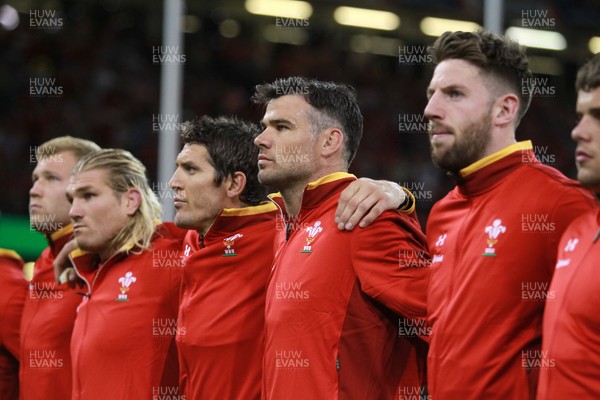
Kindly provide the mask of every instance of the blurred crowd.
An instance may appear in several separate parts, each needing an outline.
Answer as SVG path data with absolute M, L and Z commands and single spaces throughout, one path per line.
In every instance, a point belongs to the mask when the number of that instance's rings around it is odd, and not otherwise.
M 0 198 L 0 212 L 26 215 L 34 146 L 56 136 L 69 135 L 90 139 L 104 147 L 117 147 L 129 150 L 147 166 L 150 176 L 156 178 L 159 134 L 153 129 L 153 117 L 159 113 L 160 65 L 153 63 L 153 47 L 161 45 L 161 10 L 122 8 L 110 11 L 101 7 L 77 5 L 60 10 L 64 23 L 60 29 L 31 29 L 28 15 L 21 14 L 21 24 L 13 31 L 0 30 L 0 131 L 0 179 L 10 187 Z M 432 165 L 425 131 L 407 132 L 399 128 L 399 119 L 421 115 L 426 103 L 425 92 L 432 70 L 426 65 L 403 65 L 394 57 L 352 52 L 332 33 L 308 26 L 310 41 L 303 46 L 269 43 L 262 38 L 260 31 L 251 25 L 242 24 L 238 37 L 226 38 L 219 33 L 218 18 L 210 14 L 198 16 L 201 23 L 198 32 L 184 34 L 185 50 L 182 121 L 201 115 L 236 115 L 257 123 L 263 113 L 249 101 L 254 85 L 280 77 L 296 75 L 348 83 L 357 89 L 364 118 L 364 137 L 350 172 L 361 176 L 396 181 L 416 191 L 418 210 L 423 226 L 431 206 L 453 186 L 453 181 Z M 574 177 L 573 146 L 568 134 L 575 125 L 573 75 L 576 68 L 567 66 L 565 75 L 549 79 L 556 93 L 549 97 L 534 97 L 530 110 L 517 130 L 517 139 L 532 139 L 543 161 Z M 62 88 L 60 97 L 31 95 L 31 80 L 36 78 L 55 78 L 54 84 Z

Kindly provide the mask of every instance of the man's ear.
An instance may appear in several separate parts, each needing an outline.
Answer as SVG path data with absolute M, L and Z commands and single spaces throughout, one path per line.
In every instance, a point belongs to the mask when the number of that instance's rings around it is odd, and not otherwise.
M 126 202 L 126 211 L 128 216 L 133 216 L 141 205 L 142 200 L 142 196 L 140 190 L 136 188 L 131 188 L 123 194 L 124 198 Z
M 519 100 L 516 94 L 512 93 L 507 93 L 504 95 L 499 97 L 496 101 L 494 107 L 494 114 L 493 112 L 494 119 L 493 123 L 497 126 L 504 126 L 516 122 L 516 120 L 519 108 Z
M 326 130 L 322 133 L 321 146 L 321 153 L 324 157 L 328 157 L 335 153 L 343 148 L 344 136 L 343 132 L 337 128 L 331 128 Z
M 235 171 L 231 176 L 227 178 L 226 182 L 227 196 L 229 198 L 233 198 L 240 197 L 245 188 L 247 180 L 245 174 L 240 171 Z

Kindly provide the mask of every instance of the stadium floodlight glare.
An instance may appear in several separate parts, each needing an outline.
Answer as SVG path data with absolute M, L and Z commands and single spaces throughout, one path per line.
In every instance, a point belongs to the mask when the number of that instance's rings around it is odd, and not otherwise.
M 396 30 L 400 25 L 400 17 L 392 12 L 367 9 L 342 6 L 335 9 L 333 16 L 336 22 L 342 25 L 390 31 Z
M 284 18 L 307 19 L 312 15 L 313 11 L 312 5 L 309 3 L 304 1 L 290 0 L 246 0 L 245 7 L 248 12 L 253 14 L 271 16 Z
M 509 27 L 506 31 L 506 35 L 510 38 L 525 46 L 530 47 L 552 50 L 563 50 L 568 46 L 565 38 L 561 33 L 554 31 L 548 31 L 515 27 Z
M 475 22 L 458 20 L 430 17 L 424 17 L 420 23 L 420 29 L 425 35 L 437 37 L 448 31 L 459 31 L 472 32 L 482 27 Z
M 17 10 L 13 7 L 9 5 L 3 5 L 0 9 L 0 26 L 6 30 L 11 31 L 17 28 L 19 24 L 20 19 Z
M 600 53 L 600 37 L 596 36 L 592 37 L 591 37 L 588 44 L 589 48 L 590 51 L 594 54 Z

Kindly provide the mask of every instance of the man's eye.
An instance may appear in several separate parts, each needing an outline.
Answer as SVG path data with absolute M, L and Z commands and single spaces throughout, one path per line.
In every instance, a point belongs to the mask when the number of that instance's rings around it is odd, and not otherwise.
M 85 193 L 83 197 L 84 197 L 85 200 L 91 200 L 94 196 L 95 198 L 95 195 L 91 193 Z
M 276 128 L 277 131 L 282 131 L 290 129 L 286 126 L 282 125 L 277 125 Z

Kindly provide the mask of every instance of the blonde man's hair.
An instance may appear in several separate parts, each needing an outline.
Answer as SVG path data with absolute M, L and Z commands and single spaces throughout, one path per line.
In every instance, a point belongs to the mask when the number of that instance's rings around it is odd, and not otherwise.
M 89 140 L 67 136 L 60 136 L 62 137 L 57 137 L 45 142 L 36 148 L 36 159 L 44 158 L 59 153 L 69 151 L 73 153 L 77 159 L 79 159 L 87 154 L 97 151 L 101 149 L 97 144 Z
M 107 184 L 117 196 L 133 188 L 139 189 L 141 196 L 141 203 L 136 212 L 108 243 L 107 247 L 112 255 L 122 249 L 129 250 L 136 247 L 136 252 L 141 252 L 150 248 L 152 237 L 160 220 L 161 208 L 158 200 L 148 183 L 147 174 L 145 166 L 129 152 L 121 149 L 103 149 L 82 157 L 74 168 L 72 174 L 74 175 L 86 171 L 99 169 L 107 172 Z

